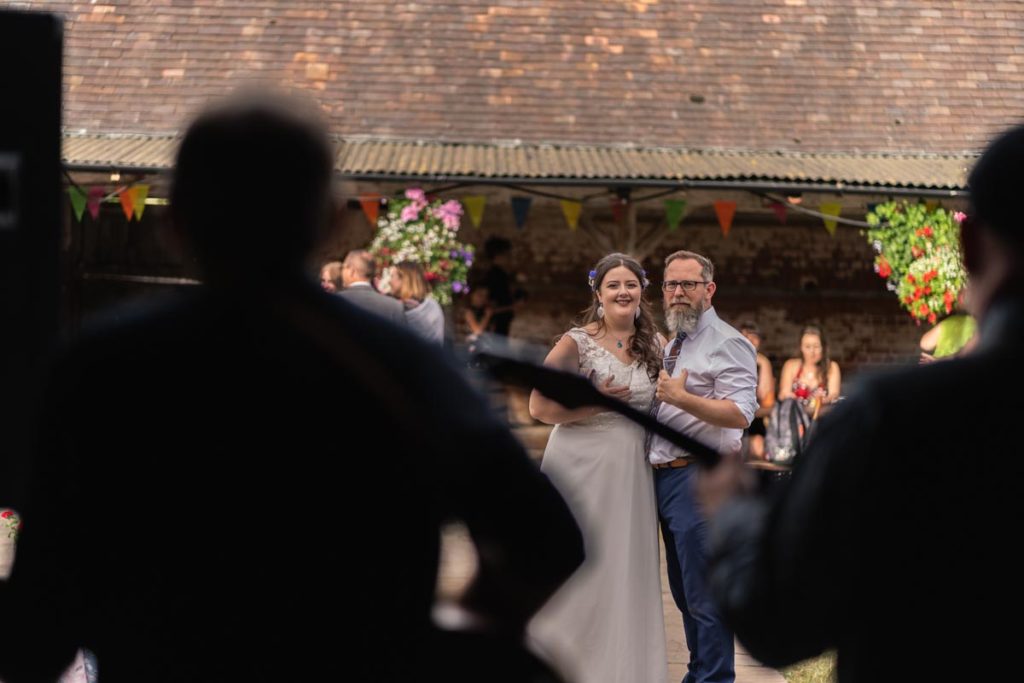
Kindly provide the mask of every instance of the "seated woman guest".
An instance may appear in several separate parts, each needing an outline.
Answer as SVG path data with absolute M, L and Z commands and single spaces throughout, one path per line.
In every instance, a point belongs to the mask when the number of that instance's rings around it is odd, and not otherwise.
M 428 341 L 443 344 L 445 339 L 445 322 L 444 313 L 440 305 L 430 294 L 431 288 L 419 263 L 405 261 L 392 266 L 390 284 L 390 295 L 403 302 L 407 321 L 410 327 Z
M 829 358 L 826 339 L 819 327 L 809 326 L 802 331 L 800 339 L 800 357 L 788 359 L 783 366 L 780 377 L 778 399 L 782 401 L 793 397 L 800 401 L 808 415 L 814 416 L 824 407 L 836 401 L 840 397 L 841 381 L 841 373 L 838 364 Z
M 757 380 L 756 397 L 759 405 L 754 418 L 749 427 L 745 432 L 750 456 L 757 459 L 764 459 L 764 445 L 766 433 L 764 418 L 770 414 L 775 402 L 775 381 L 770 360 L 759 350 L 764 337 L 758 325 L 752 321 L 743 321 L 739 327 L 740 333 L 749 340 L 756 350 Z

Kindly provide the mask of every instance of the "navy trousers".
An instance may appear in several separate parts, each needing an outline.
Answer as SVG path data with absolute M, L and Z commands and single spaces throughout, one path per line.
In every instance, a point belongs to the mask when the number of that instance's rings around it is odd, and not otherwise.
M 706 521 L 698 507 L 693 489 L 698 466 L 692 465 L 684 468 L 655 469 L 655 481 L 659 518 L 665 547 L 670 588 L 677 607 L 681 611 L 690 660 L 683 683 L 734 683 L 735 677 L 733 633 L 722 623 L 706 584 L 707 562 Z

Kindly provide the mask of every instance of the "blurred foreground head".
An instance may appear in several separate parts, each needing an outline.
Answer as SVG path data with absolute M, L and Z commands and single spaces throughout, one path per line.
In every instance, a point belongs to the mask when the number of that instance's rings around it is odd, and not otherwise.
M 331 215 L 331 186 L 333 154 L 323 125 L 311 108 L 281 96 L 241 95 L 216 105 L 199 116 L 189 127 L 179 149 L 171 190 L 171 210 L 175 231 L 185 246 L 196 257 L 204 278 L 213 284 L 299 274 L 307 256 L 327 226 Z
M 1024 298 L 1024 233 L 1019 203 L 1024 191 L 1024 126 L 1018 126 L 1007 131 L 991 142 L 973 168 L 968 180 L 970 192 L 970 206 L 967 217 L 961 224 L 961 234 L 964 262 L 971 279 L 971 308 L 974 313 L 983 315 L 995 299 L 1008 298 Z

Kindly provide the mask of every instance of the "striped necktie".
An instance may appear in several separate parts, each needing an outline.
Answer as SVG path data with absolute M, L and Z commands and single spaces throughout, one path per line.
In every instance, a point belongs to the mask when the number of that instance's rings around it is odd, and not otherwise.
M 681 349 L 681 345 L 688 335 L 684 332 L 678 332 L 669 350 L 664 359 L 664 368 L 669 375 L 672 375 Z
M 680 353 L 682 343 L 688 335 L 684 332 L 678 332 L 670 347 L 669 351 L 664 356 L 663 366 L 666 372 L 671 376 L 673 372 Z M 648 431 L 645 436 L 644 453 L 645 461 L 650 452 L 654 434 Z M 661 404 L 655 397 L 652 401 L 649 411 L 650 415 L 656 419 L 658 415 Z

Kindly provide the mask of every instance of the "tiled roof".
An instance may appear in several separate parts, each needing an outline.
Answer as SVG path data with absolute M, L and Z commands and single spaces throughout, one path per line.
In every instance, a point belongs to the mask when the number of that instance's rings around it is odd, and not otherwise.
M 1024 5 L 1020 0 L 496 0 L 345 0 L 248 0 L 131 0 L 83 2 L 37 0 L 16 4 L 60 13 L 66 18 L 65 123 L 71 129 L 92 132 L 165 132 L 178 130 L 212 96 L 254 79 L 300 89 L 318 100 L 337 135 L 454 142 L 515 140 L 532 143 L 839 152 L 961 153 L 979 150 L 994 133 L 1019 120 L 1024 112 Z
M 671 183 L 686 181 L 760 181 L 784 184 L 816 183 L 899 188 L 962 189 L 966 172 L 975 157 L 969 155 L 847 154 L 832 153 L 814 154 L 779 152 L 580 146 L 461 144 L 383 140 L 339 140 L 335 167 L 341 175 L 352 178 L 435 179 L 498 181 L 606 181 L 610 184 L 646 181 Z M 163 170 L 172 167 L 177 138 L 170 136 L 68 134 L 63 144 L 65 164 L 74 169 Z

